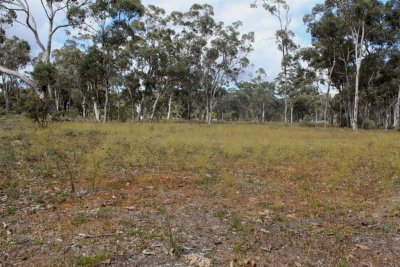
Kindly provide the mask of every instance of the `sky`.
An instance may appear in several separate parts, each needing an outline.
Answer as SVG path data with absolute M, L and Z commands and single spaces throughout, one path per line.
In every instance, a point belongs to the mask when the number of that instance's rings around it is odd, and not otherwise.
M 273 80 L 280 71 L 281 56 L 274 39 L 276 31 L 279 27 L 277 20 L 261 7 L 256 9 L 249 7 L 254 0 L 141 0 L 144 5 L 152 4 L 164 8 L 167 12 L 176 11 L 185 11 L 189 10 L 190 6 L 196 3 L 201 4 L 211 4 L 214 8 L 216 21 L 222 21 L 227 25 L 238 20 L 242 21 L 243 25 L 241 29 L 242 33 L 255 32 L 254 52 L 250 55 L 250 60 L 254 67 L 248 69 L 242 76 L 243 81 L 249 79 L 249 74 L 254 73 L 257 68 L 264 68 L 267 73 L 267 80 Z M 292 21 L 290 27 L 295 34 L 295 42 L 302 47 L 310 46 L 311 39 L 303 22 L 303 17 L 311 11 L 312 7 L 319 3 L 323 2 L 323 0 L 288 0 L 291 10 Z M 42 34 L 42 39 L 46 39 L 47 25 L 39 0 L 28 0 L 35 17 L 39 30 Z M 38 51 L 38 47 L 35 42 L 33 34 L 18 24 L 7 29 L 7 35 L 11 36 L 15 35 L 30 42 L 35 56 Z M 60 31 L 55 37 L 53 47 L 57 48 L 63 45 L 65 38 L 64 31 Z

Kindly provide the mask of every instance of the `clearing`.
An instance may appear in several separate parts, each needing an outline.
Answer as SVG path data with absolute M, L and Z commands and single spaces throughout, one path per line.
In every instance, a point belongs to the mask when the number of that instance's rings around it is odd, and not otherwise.
M 46 129 L 39 129 L 32 123 L 22 118 L 0 119 L 0 266 L 71 266 L 78 265 L 101 266 L 188 266 L 187 255 L 197 255 L 211 260 L 211 266 L 252 266 L 251 260 L 259 266 L 397 266 L 400 260 L 400 149 L 399 134 L 392 132 L 292 127 L 275 124 L 260 125 L 238 124 L 215 125 L 151 123 L 101 124 L 72 122 L 68 123 L 53 123 Z

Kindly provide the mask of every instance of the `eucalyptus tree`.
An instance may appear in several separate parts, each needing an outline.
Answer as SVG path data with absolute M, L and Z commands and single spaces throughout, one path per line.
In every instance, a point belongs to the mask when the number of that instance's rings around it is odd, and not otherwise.
M 349 58 L 351 53 L 354 58 L 354 95 L 352 108 L 352 112 L 350 112 L 351 120 L 351 125 L 354 130 L 357 130 L 358 126 L 360 94 L 360 89 L 362 64 L 368 49 L 371 49 L 376 37 L 376 32 L 381 27 L 383 16 L 383 6 L 381 2 L 377 0 L 326 0 L 324 4 L 318 5 L 314 10 L 314 15 L 321 15 L 323 19 L 328 15 L 335 16 L 338 23 L 345 31 L 345 39 L 352 41 L 352 47 L 348 52 L 347 58 Z
M 249 64 L 248 56 L 252 49 L 252 44 L 254 41 L 254 33 L 240 34 L 239 29 L 243 23 L 239 21 L 225 27 L 223 23 L 215 21 L 213 7 L 209 5 L 193 5 L 189 11 L 183 15 L 183 23 L 185 35 L 194 40 L 192 50 L 193 62 L 195 62 L 194 71 L 199 76 L 199 85 L 205 97 L 204 114 L 205 121 L 211 123 L 213 110 L 216 104 L 216 97 L 219 91 L 231 83 L 236 81 L 239 75 Z
M 400 51 L 399 53 L 400 47 L 400 5 L 399 1 L 395 0 L 388 0 L 385 6 L 385 21 L 386 29 L 388 33 L 386 37 L 388 41 L 388 44 L 391 50 L 391 60 L 386 62 L 390 63 L 389 67 L 394 77 L 394 87 L 397 87 L 397 101 L 394 106 L 393 112 L 393 116 L 394 120 L 393 126 L 396 130 L 400 130 L 400 73 Z
M 230 101 L 234 100 L 235 112 L 239 118 L 245 120 L 258 121 L 263 123 L 267 120 L 271 120 L 275 116 L 273 109 L 276 104 L 276 100 L 274 94 L 275 86 L 274 88 L 274 83 L 270 83 L 265 81 L 266 73 L 263 69 L 256 70 L 256 76 L 249 81 L 245 82 L 240 82 L 237 90 L 232 91 L 228 93 L 235 97 Z
M 74 101 L 79 105 L 78 109 L 82 111 L 82 116 L 86 118 L 87 96 L 86 90 L 81 90 L 79 75 L 80 77 L 79 69 L 84 53 L 84 52 L 80 50 L 75 42 L 67 42 L 64 46 L 59 49 L 56 49 L 53 54 L 55 67 L 57 70 L 57 79 L 54 87 L 55 99 L 57 110 L 61 109 L 61 104 L 64 111 L 70 111 Z
M 0 65 L 4 66 L 9 69 L 14 71 L 18 71 L 24 68 L 30 61 L 30 48 L 29 43 L 16 37 L 10 39 L 6 39 L 3 43 L 0 44 Z M 10 108 L 10 96 L 16 84 L 16 78 L 12 75 L 1 73 L 1 87 L 3 95 L 5 102 L 5 112 L 7 116 Z
M 324 119 L 325 127 L 328 123 L 328 108 L 330 104 L 329 102 L 331 89 L 334 84 L 333 79 L 334 72 L 336 69 L 345 41 L 345 34 L 343 22 L 336 17 L 332 12 L 325 12 L 322 16 L 317 19 L 316 14 L 318 14 L 323 6 L 319 5 L 314 8 L 311 14 L 305 16 L 304 21 L 308 27 L 307 31 L 311 34 L 313 47 L 304 49 L 302 51 L 302 58 L 312 67 L 321 73 L 327 81 L 327 91 L 325 96 Z M 340 87 L 337 83 L 336 86 Z
M 313 68 L 309 66 L 305 67 L 303 66 L 302 57 L 303 53 L 300 51 L 294 55 L 287 67 L 286 76 L 283 72 L 278 75 L 276 81 L 278 88 L 286 88 L 287 99 L 287 103 L 290 108 L 290 123 L 294 123 L 294 118 L 293 114 L 296 101 L 299 97 L 303 97 L 307 95 L 312 97 L 317 94 L 315 85 L 314 84 L 316 81 L 316 74 Z
M 291 19 L 290 12 L 290 7 L 285 0 L 256 0 L 251 6 L 255 8 L 260 4 L 266 11 L 277 19 L 279 23 L 279 28 L 276 32 L 276 36 L 275 36 L 278 47 L 282 54 L 281 65 L 282 69 L 281 80 L 282 91 L 284 98 L 285 103 L 284 112 L 284 122 L 287 123 L 288 121 L 288 107 L 289 97 L 288 70 L 292 60 L 292 55 L 298 47 L 293 40 L 294 36 L 294 32 L 290 30 Z
M 175 32 L 171 26 L 170 20 L 164 9 L 151 5 L 147 9 L 142 19 L 143 29 L 140 39 L 137 43 L 136 50 L 133 52 L 137 58 L 137 64 L 143 75 L 143 81 L 147 91 L 151 93 L 152 99 L 147 99 L 152 101 L 150 109 L 151 111 L 149 118 L 153 121 L 160 101 L 165 94 L 173 88 L 176 83 L 175 74 L 176 66 L 179 62 L 178 53 L 176 46 L 174 42 L 175 36 Z
M 107 70 L 103 63 L 104 63 L 104 53 L 94 45 L 88 49 L 87 53 L 83 57 L 80 66 L 79 71 L 81 88 L 87 89 L 87 94 L 91 97 L 93 104 L 93 111 L 97 122 L 101 122 L 101 112 L 100 107 L 101 99 L 104 98 L 103 89 L 105 85 L 106 81 L 106 74 Z
M 34 37 L 40 52 L 35 56 L 40 59 L 36 62 L 42 61 L 48 63 L 50 62 L 53 49 L 53 42 L 55 34 L 62 29 L 73 27 L 79 27 L 84 21 L 86 17 L 86 10 L 89 4 L 93 0 L 37 0 L 41 5 L 48 27 L 45 39 L 41 38 L 43 34 L 41 25 L 37 24 L 38 18 L 33 15 L 32 3 L 27 0 L 0 0 L 1 23 L 5 22 L 12 25 L 19 24 L 28 29 Z M 0 65 L 0 72 L 17 77 L 33 88 L 40 99 L 44 99 L 45 95 L 43 91 L 31 77 L 15 70 L 10 69 L 5 66 Z M 52 96 L 51 88 L 46 88 L 51 98 Z
M 96 0 L 89 5 L 87 13 L 89 18 L 86 22 L 84 26 L 83 38 L 90 38 L 94 45 L 98 46 L 102 53 L 103 65 L 105 72 L 104 94 L 105 98 L 103 108 L 103 122 L 106 122 L 108 118 L 109 100 L 109 96 L 112 86 L 111 81 L 113 77 L 118 74 L 116 67 L 116 59 L 123 50 L 122 48 L 126 46 L 128 41 L 135 37 L 135 28 L 131 26 L 140 18 L 143 13 L 143 7 L 140 0 Z

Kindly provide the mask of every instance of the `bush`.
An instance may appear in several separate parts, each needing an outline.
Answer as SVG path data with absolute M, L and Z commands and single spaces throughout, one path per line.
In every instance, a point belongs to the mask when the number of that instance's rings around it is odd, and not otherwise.
M 31 100 L 26 103 L 27 112 L 28 116 L 36 122 L 38 123 L 39 127 L 46 128 L 51 117 L 51 111 L 52 101 L 49 99 L 45 99 L 43 100 L 36 97 L 33 97 Z

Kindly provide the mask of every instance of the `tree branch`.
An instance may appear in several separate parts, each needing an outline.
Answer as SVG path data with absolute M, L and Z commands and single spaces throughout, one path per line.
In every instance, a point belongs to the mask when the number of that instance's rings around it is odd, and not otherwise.
M 14 76 L 25 82 L 27 84 L 33 88 L 40 99 L 44 99 L 44 93 L 39 89 L 37 85 L 33 80 L 26 76 L 16 71 L 0 66 L 0 72 L 3 73 Z

